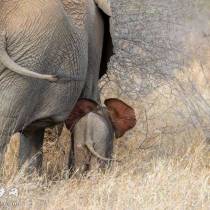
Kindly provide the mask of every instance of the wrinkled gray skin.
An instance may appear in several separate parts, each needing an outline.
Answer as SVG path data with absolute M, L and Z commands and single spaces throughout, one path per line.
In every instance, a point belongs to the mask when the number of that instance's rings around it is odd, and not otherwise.
M 72 143 L 73 151 L 70 155 L 70 167 L 77 171 L 80 174 L 93 167 L 96 162 L 96 160 L 100 160 L 100 168 L 104 168 L 106 164 L 112 157 L 114 134 L 114 130 L 106 108 L 101 109 L 103 110 L 98 110 L 95 112 L 91 112 L 87 114 L 78 121 L 75 126 L 72 132 Z
M 98 96 L 97 82 L 99 73 L 99 69 L 103 43 L 103 19 L 93 0 L 83 1 L 79 1 L 38 0 L 5 0 L 0 2 L 0 50 L 5 49 L 12 60 L 17 64 L 31 71 L 48 75 L 56 75 L 57 81 L 53 83 L 48 81 L 20 75 L 8 68 L 0 62 L 0 164 L 2 161 L 4 152 L 11 135 L 16 132 L 21 131 L 22 133 L 20 149 L 20 166 L 40 150 L 43 142 L 44 129 L 63 121 L 67 118 L 77 100 L 80 96 L 96 100 Z M 34 166 L 41 166 L 42 154 L 34 163 Z M 82 7 L 77 5 L 83 3 Z M 75 8 L 80 8 L 76 12 Z

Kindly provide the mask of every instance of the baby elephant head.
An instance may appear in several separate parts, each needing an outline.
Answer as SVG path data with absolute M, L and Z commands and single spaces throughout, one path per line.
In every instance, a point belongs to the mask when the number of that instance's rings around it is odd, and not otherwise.
M 134 109 L 121 100 L 120 100 L 116 98 L 105 99 L 104 103 L 106 106 L 108 110 L 108 114 L 109 116 L 115 131 L 115 137 L 118 138 L 122 137 L 125 133 L 128 130 L 133 128 L 136 124 L 136 119 Z M 77 121 L 88 113 L 93 111 L 97 109 L 98 104 L 94 101 L 90 99 L 84 99 L 86 98 L 82 99 L 79 99 L 67 120 L 66 121 L 66 126 L 69 130 L 73 129 Z

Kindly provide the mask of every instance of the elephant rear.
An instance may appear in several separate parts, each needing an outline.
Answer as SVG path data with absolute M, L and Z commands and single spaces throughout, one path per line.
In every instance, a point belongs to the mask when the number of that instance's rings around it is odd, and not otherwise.
M 1 105 L 5 107 L 2 111 L 7 112 L 13 112 L 13 117 L 18 116 L 15 130 L 17 131 L 41 119 L 46 119 L 57 122 L 64 120 L 68 115 L 75 102 L 79 96 L 83 88 L 87 70 L 87 43 L 86 39 L 71 22 L 66 15 L 61 3 L 58 1 L 35 1 L 30 0 L 26 1 L 21 0 L 16 2 L 3 4 L 0 15 L 0 29 L 5 31 L 6 35 L 6 44 L 8 53 L 13 61 L 19 65 L 29 69 L 34 72 L 45 74 L 53 74 L 58 76 L 59 81 L 55 83 L 51 83 L 44 81 L 21 76 L 1 66 L 0 72 L 1 74 L 1 87 L 10 84 L 10 89 L 4 88 L 0 88 Z M 12 78 L 8 81 L 8 75 Z M 6 12 L 12 10 L 12 13 Z

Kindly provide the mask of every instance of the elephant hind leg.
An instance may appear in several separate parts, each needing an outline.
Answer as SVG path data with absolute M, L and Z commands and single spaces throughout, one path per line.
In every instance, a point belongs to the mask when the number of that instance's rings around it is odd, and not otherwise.
M 4 168 L 3 167 L 4 160 L 6 149 L 11 137 L 14 130 L 15 125 L 14 127 L 15 122 L 13 118 L 3 117 L 2 117 L 0 113 L 1 118 L 0 116 L 0 169 Z
M 81 144 L 77 144 L 77 142 L 75 142 L 74 145 L 74 169 L 77 174 L 84 174 L 87 170 L 88 172 L 89 168 L 90 160 L 91 156 L 89 152 L 85 146 L 86 145 Z
M 23 167 L 24 164 L 26 164 L 27 170 L 29 174 L 33 172 L 35 170 L 40 173 L 41 172 L 43 156 L 42 150 L 44 135 L 44 129 L 41 129 L 36 131 L 30 132 L 23 132 L 20 136 L 20 140 L 19 159 L 19 168 Z
M 10 135 L 4 135 L 0 133 L 0 168 L 1 172 L 0 174 L 3 173 L 4 167 L 4 163 L 5 155 L 7 148 L 7 144 L 9 143 Z M 0 181 L 1 183 L 1 179 Z

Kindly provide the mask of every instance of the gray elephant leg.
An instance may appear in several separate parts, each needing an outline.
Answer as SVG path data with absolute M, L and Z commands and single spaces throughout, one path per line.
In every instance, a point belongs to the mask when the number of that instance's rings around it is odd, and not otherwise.
M 20 140 L 19 161 L 19 168 L 21 168 L 26 162 L 28 165 L 28 169 L 29 173 L 32 173 L 35 168 L 39 173 L 41 171 L 42 163 L 43 158 L 42 149 L 44 134 L 44 129 L 41 129 L 34 132 L 26 132 L 22 134 L 21 133 Z
M 5 153 L 7 146 L 8 142 L 9 144 L 10 135 L 6 135 L 0 134 L 0 169 L 2 169 L 4 158 Z
M 72 134 L 72 146 L 70 154 L 70 161 L 73 167 L 71 168 L 78 174 L 84 174 L 88 169 L 89 171 L 89 165 L 91 156 L 90 152 L 89 152 L 84 144 L 75 140 Z
M 84 146 L 80 145 L 76 145 L 76 147 L 74 151 L 75 157 L 74 156 L 75 160 L 75 170 L 80 173 L 82 174 L 86 171 L 89 170 L 90 156 L 89 152 L 87 150 Z
M 6 149 L 11 137 L 14 132 L 14 126 L 15 122 L 14 122 L 13 118 L 6 117 L 2 117 L 1 114 L 1 109 L 2 107 L 0 106 L 0 137 L 0 169 L 2 169 L 3 162 Z M 0 100 L 0 104 L 1 106 L 1 102 Z

